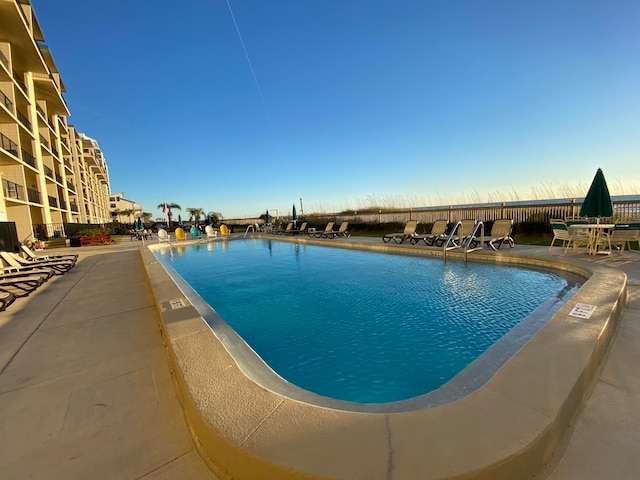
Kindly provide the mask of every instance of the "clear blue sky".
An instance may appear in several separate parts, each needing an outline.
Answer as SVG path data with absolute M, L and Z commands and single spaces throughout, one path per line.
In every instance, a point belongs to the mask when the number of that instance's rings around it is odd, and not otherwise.
M 613 194 L 640 193 L 640 1 L 636 0 L 404 0 L 189 0 L 110 0 L 102 3 L 83 0 L 31 0 L 68 92 L 64 95 L 71 112 L 70 123 L 99 142 L 109 166 L 112 191 L 122 192 L 156 217 L 163 215 L 155 206 L 164 201 L 221 212 L 225 218 L 258 215 L 268 208 L 285 214 L 302 197 L 305 212 L 364 208 L 374 203 L 422 206 L 477 201 L 561 197 L 588 187 L 598 167 L 602 167 Z

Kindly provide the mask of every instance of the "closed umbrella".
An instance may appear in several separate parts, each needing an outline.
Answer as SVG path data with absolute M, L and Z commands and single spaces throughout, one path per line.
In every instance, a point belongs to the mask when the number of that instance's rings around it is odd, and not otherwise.
M 138 217 L 134 224 L 134 228 L 137 230 L 143 230 L 144 228 L 144 226 L 141 218 L 139 217 Z
M 213 219 L 211 215 L 209 214 L 208 213 L 207 220 L 208 224 L 212 226 L 214 222 L 213 223 Z
M 582 205 L 580 212 L 580 216 L 595 218 L 609 217 L 613 216 L 613 206 L 611 198 L 604 175 L 601 169 L 599 167 L 594 178 Z
M 181 215 L 179 213 L 178 217 L 178 221 L 179 225 L 182 225 Z
M 297 215 L 296 208 L 295 204 L 293 204 L 292 213 L 292 219 L 295 226 L 297 223 Z
M 268 209 L 267 209 L 265 217 L 265 222 L 266 224 L 270 224 L 270 217 Z

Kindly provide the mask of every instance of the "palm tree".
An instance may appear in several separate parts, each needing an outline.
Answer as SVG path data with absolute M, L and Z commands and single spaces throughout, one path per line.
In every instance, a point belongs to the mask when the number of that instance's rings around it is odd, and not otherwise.
M 164 209 L 166 205 L 166 207 L 169 226 L 171 225 L 172 219 L 173 213 L 172 215 L 172 210 L 181 210 L 181 206 L 179 204 L 173 203 L 160 203 L 157 208 L 160 209 Z
M 219 212 L 210 211 L 207 215 L 209 217 L 211 217 L 212 221 L 212 222 L 214 225 L 218 223 L 219 221 L 223 219 L 223 215 Z
M 126 215 L 129 220 L 130 220 L 131 216 L 135 211 L 132 209 L 125 209 L 121 211 L 122 216 L 123 215 Z M 130 223 L 132 222 L 128 222 Z
M 200 217 L 204 212 L 202 208 L 187 208 L 187 212 L 193 217 L 197 220 L 198 222 Z

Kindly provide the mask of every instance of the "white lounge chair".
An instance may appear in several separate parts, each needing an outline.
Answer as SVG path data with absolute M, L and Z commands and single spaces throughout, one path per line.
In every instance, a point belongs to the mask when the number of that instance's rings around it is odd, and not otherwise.
M 321 238 L 324 233 L 331 232 L 333 228 L 334 224 L 334 222 L 328 222 L 324 230 L 318 230 L 312 229 L 314 230 L 308 230 L 308 236 L 312 237 Z

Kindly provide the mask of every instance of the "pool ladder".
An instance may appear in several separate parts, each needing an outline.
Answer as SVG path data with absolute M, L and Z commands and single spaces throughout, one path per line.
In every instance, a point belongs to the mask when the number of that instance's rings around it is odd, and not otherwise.
M 466 235 L 462 230 L 462 222 L 458 220 L 447 237 L 443 245 L 444 256 L 446 260 L 447 251 L 462 248 L 465 254 L 465 260 L 466 262 L 468 253 L 479 250 L 482 250 L 484 246 L 484 225 L 482 221 L 477 221 L 470 235 Z M 480 238 L 478 239 L 478 231 L 480 231 Z M 476 245 L 472 247 L 472 243 L 476 243 Z

